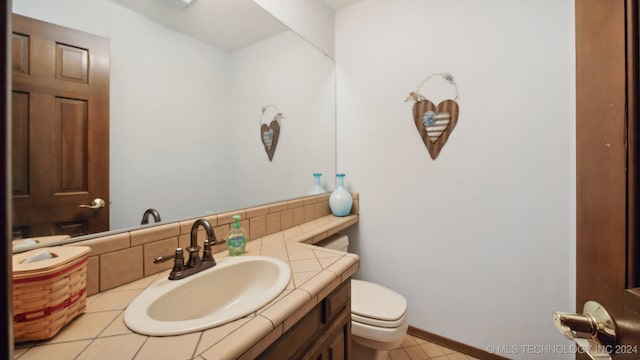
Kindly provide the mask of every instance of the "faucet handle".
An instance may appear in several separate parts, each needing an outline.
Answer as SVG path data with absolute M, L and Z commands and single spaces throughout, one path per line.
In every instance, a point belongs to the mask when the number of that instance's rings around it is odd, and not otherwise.
M 211 245 L 208 239 L 204 241 L 204 248 L 203 253 L 202 262 L 210 262 L 212 261 L 215 265 L 215 260 L 213 257 L 212 252 Z
M 175 255 L 173 254 L 169 255 L 167 255 L 159 256 L 153 259 L 153 263 L 156 264 L 162 263 L 175 258 Z
M 175 254 L 156 257 L 153 261 L 156 264 L 162 263 L 172 259 L 174 259 L 174 264 L 172 272 L 182 271 L 186 269 L 184 261 L 183 248 L 176 248 Z
M 181 248 L 177 248 L 175 254 L 174 261 L 174 265 L 172 271 L 173 273 L 183 271 L 187 268 L 186 267 L 184 262 L 183 249 Z

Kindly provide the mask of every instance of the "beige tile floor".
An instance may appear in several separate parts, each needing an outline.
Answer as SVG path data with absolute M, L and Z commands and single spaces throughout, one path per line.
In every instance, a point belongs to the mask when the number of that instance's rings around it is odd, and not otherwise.
M 389 351 L 389 360 L 462 360 L 477 360 L 476 358 L 466 355 L 427 341 L 407 334 L 399 348 Z

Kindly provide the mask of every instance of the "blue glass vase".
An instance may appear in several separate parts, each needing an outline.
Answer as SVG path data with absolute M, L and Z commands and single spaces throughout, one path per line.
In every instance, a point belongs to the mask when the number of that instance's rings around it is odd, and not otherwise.
M 314 179 L 314 186 L 311 190 L 308 195 L 313 195 L 325 193 L 327 191 L 321 186 L 321 182 L 320 179 L 322 174 L 320 173 L 313 173 Z
M 352 207 L 353 200 L 351 194 L 345 189 L 344 184 L 344 180 L 345 174 L 343 173 L 336 174 L 337 182 L 337 186 L 330 196 L 329 201 L 330 208 L 334 216 L 338 216 L 340 217 L 349 215 Z

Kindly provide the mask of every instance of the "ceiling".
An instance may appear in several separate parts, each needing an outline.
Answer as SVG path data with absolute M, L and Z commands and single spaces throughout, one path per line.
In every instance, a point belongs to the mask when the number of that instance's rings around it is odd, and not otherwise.
M 337 11 L 341 9 L 352 5 L 359 2 L 364 1 L 362 0 L 323 0 L 327 5 L 335 11 Z
M 273 17 L 252 1 L 224 0 L 193 0 L 190 5 L 182 8 L 182 0 L 110 0 L 170 28 L 198 39 L 226 52 L 230 52 L 256 42 L 263 40 L 288 29 L 285 25 Z M 324 0 L 327 5 L 335 11 L 351 5 L 362 0 Z M 241 17 L 236 16 L 243 13 Z

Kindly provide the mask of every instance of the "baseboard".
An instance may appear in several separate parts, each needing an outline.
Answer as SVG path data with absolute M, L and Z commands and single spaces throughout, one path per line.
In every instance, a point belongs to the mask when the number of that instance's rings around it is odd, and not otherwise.
M 412 326 L 409 326 L 407 333 L 413 336 L 442 346 L 465 354 L 481 360 L 508 360 L 510 359 L 461 343 L 445 337 L 422 330 Z

